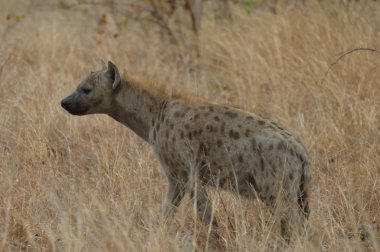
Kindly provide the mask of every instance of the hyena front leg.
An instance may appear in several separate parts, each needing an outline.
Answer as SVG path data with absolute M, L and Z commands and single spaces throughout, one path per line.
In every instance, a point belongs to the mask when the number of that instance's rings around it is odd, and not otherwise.
M 160 224 L 165 223 L 171 220 L 176 210 L 176 209 L 179 205 L 185 194 L 185 188 L 183 184 L 176 180 L 172 178 L 168 178 L 168 190 L 166 194 L 166 197 L 164 201 L 158 221 Z
M 218 226 L 217 222 L 214 217 L 213 219 L 213 214 L 212 203 L 204 187 L 200 184 L 200 183 L 193 186 L 191 192 L 191 198 L 193 198 L 196 202 L 197 210 L 200 217 L 203 223 L 207 225 L 211 224 L 213 228 L 219 227 Z

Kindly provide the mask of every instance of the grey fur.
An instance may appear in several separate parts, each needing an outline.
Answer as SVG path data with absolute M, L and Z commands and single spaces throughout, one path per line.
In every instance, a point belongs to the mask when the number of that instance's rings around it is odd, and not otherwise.
M 311 177 L 307 151 L 302 144 L 288 132 L 274 123 L 261 118 L 251 113 L 231 107 L 218 105 L 202 101 L 183 98 L 174 98 L 162 92 L 146 87 L 143 82 L 128 74 L 122 79 L 117 68 L 113 63 L 108 62 L 107 68 L 91 74 L 81 83 L 73 94 L 62 100 L 62 106 L 72 114 L 79 115 L 98 113 L 106 114 L 133 130 L 139 136 L 152 145 L 160 161 L 169 183 L 168 191 L 162 208 L 161 221 L 169 220 L 186 192 L 190 192 L 192 197 L 196 197 L 199 213 L 205 223 L 217 226 L 216 220 L 212 220 L 212 208 L 205 187 L 210 186 L 228 190 L 250 199 L 258 198 L 273 208 L 273 212 L 279 212 L 282 234 L 289 241 L 292 226 L 301 226 L 308 217 L 310 212 L 308 198 Z M 281 205 L 281 209 L 274 207 Z

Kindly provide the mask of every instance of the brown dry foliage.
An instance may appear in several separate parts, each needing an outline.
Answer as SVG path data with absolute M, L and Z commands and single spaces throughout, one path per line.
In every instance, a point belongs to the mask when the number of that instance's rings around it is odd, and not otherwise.
M 113 19 L 119 35 L 115 36 L 105 26 L 105 33 L 97 34 L 98 23 L 96 18 L 105 10 L 100 6 L 80 6 L 69 10 L 57 8 L 51 1 L 10 1 L 0 0 L 0 250 L 57 251 L 190 251 L 207 246 L 213 251 L 223 248 L 228 251 L 270 251 L 283 248 L 279 234 L 265 206 L 258 202 L 247 202 L 231 194 L 214 192 L 215 215 L 220 223 L 221 241 L 208 240 L 207 233 L 200 224 L 191 202 L 184 202 L 171 225 L 157 230 L 152 227 L 166 189 L 166 180 L 150 147 L 129 130 L 106 116 L 98 115 L 82 117 L 69 116 L 59 105 L 61 98 L 70 93 L 89 71 L 100 69 L 100 59 L 111 59 L 120 67 L 141 74 L 176 90 L 201 96 L 213 102 L 234 104 L 279 122 L 302 139 L 312 155 L 313 179 L 310 221 L 315 228 L 320 243 L 328 251 L 380 251 L 380 55 L 365 51 L 355 52 L 339 61 L 331 70 L 321 86 L 320 81 L 330 64 L 345 50 L 357 47 L 380 49 L 380 3 L 376 1 L 308 1 L 278 5 L 275 15 L 269 8 L 261 7 L 248 14 L 240 7 L 232 6 L 233 21 L 215 20 L 212 15 L 204 15 L 199 43 L 200 57 L 194 58 L 182 47 L 182 60 L 178 56 L 178 49 L 161 38 L 155 26 L 129 21 L 121 25 L 116 16 L 106 14 Z M 289 251 L 320 250 L 301 237 L 290 246 Z

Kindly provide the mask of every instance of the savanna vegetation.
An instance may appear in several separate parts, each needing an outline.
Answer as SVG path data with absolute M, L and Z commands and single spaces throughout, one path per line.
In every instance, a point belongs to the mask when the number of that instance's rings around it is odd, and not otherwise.
M 10 1 L 0 0 L 0 251 L 261 251 L 306 251 L 380 251 L 380 1 L 319 0 L 203 1 L 158 1 L 128 0 L 68 1 L 28 0 Z M 82 117 L 71 116 L 60 107 L 60 100 L 71 92 L 89 72 L 100 69 L 102 59 L 109 59 L 125 70 L 143 75 L 176 91 L 200 96 L 213 102 L 230 104 L 248 110 L 279 123 L 301 139 L 310 152 L 313 174 L 310 222 L 315 231 L 312 239 L 297 236 L 290 246 L 285 245 L 266 206 L 259 202 L 251 202 L 225 192 L 211 191 L 221 237 L 219 241 L 209 239 L 208 230 L 203 227 L 197 215 L 192 201 L 183 202 L 173 222 L 167 227 L 155 228 L 154 223 L 167 187 L 165 177 L 151 148 L 131 131 L 107 116 L 97 115 Z

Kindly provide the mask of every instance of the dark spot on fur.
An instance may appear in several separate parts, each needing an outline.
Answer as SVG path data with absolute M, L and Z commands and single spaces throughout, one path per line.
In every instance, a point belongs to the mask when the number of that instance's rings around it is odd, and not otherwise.
M 265 185 L 264 188 L 265 193 L 267 193 L 269 190 L 269 186 L 267 185 Z
M 217 142 L 217 146 L 220 147 L 221 147 L 223 143 L 222 140 L 218 139 Z
M 170 129 L 172 130 L 174 128 L 174 124 L 170 124 Z
M 244 156 L 240 155 L 238 157 L 239 162 L 242 163 L 243 161 L 243 157 Z
M 285 143 L 281 141 L 282 142 L 279 142 L 277 146 L 277 150 L 285 150 L 286 148 L 286 144 Z
M 195 114 L 194 116 L 194 120 L 197 120 L 199 118 L 199 114 Z
M 192 140 L 192 133 L 190 132 L 188 132 L 188 136 L 189 140 Z
M 265 124 L 265 121 L 261 120 L 258 120 L 258 124 L 262 126 L 263 125 Z
M 234 133 L 231 129 L 229 132 L 229 136 L 232 138 L 234 134 Z
M 199 129 L 198 132 L 199 135 L 201 135 L 203 131 L 203 129 Z
M 160 128 L 160 122 L 157 122 L 156 129 L 158 132 Z
M 239 127 L 237 128 L 242 128 L 242 125 L 240 124 L 236 125 Z
M 217 116 L 215 116 L 214 119 L 216 121 L 220 121 L 219 117 Z
M 209 109 L 210 112 L 214 112 L 214 108 L 210 106 Z
M 234 139 L 236 140 L 240 138 L 240 134 L 237 132 L 235 132 L 234 135 Z
M 236 140 L 240 138 L 240 134 L 237 132 L 235 132 L 232 130 L 229 131 L 229 136 L 234 139 Z
M 186 170 L 181 170 L 180 175 L 182 178 L 187 178 L 187 174 Z
M 233 119 L 234 118 L 235 118 L 239 115 L 237 113 L 229 111 L 225 111 L 227 112 L 224 112 L 224 116 L 225 115 Z
M 247 116 L 246 119 L 247 120 L 253 120 L 255 119 L 251 116 Z
M 274 148 L 273 144 L 270 144 L 268 149 L 271 150 L 273 150 L 273 146 Z
M 181 139 L 185 138 L 184 137 L 184 133 L 185 132 L 181 131 L 180 136 Z
M 189 124 L 185 124 L 184 126 L 187 130 L 188 129 L 190 128 Z
M 156 139 L 156 130 L 153 130 L 153 138 L 155 142 Z
M 248 127 L 245 132 L 245 136 L 248 137 L 250 136 L 251 131 Z

